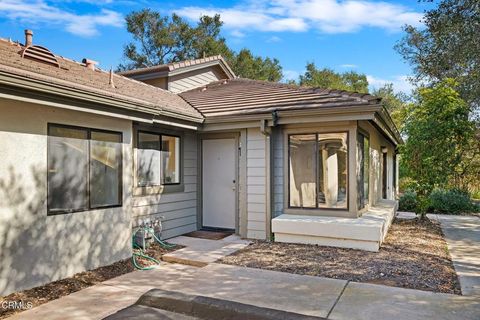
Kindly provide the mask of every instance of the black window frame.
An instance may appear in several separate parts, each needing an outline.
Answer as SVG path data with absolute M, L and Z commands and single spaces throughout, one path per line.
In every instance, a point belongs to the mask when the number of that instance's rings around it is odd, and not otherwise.
M 103 129 L 72 125 L 53 123 L 47 123 L 47 140 L 51 135 L 51 128 L 53 127 L 80 130 L 86 131 L 87 133 L 88 150 L 87 155 L 88 162 L 87 169 L 87 196 L 87 208 L 66 210 L 52 210 L 50 207 L 50 202 L 49 200 L 51 192 L 49 185 L 49 174 L 47 168 L 47 216 L 51 216 L 65 214 L 98 210 L 102 209 L 123 207 L 123 147 L 120 153 L 119 174 L 119 184 L 118 188 L 120 203 L 114 205 L 96 206 L 92 206 L 91 201 L 91 149 L 91 132 L 100 132 L 112 134 L 116 134 L 120 136 L 120 143 L 123 145 L 123 132 Z M 47 141 L 47 166 L 49 162 L 50 150 L 50 143 Z
M 287 198 L 287 208 L 290 209 L 302 210 L 329 211 L 350 211 L 350 185 L 349 181 L 350 177 L 350 165 L 349 161 L 350 147 L 349 140 L 350 138 L 349 131 L 345 131 L 336 131 L 320 132 L 314 131 L 293 133 L 287 134 L 287 173 L 287 182 L 288 184 L 286 189 L 288 193 Z M 318 180 L 319 176 L 318 167 L 318 136 L 322 134 L 333 134 L 336 133 L 346 133 L 346 142 L 347 150 L 346 163 L 347 173 L 346 184 L 347 196 L 346 200 L 347 206 L 344 208 L 333 208 L 319 207 L 318 204 L 319 187 Z M 316 196 L 315 207 L 301 207 L 291 206 L 290 191 L 290 166 L 288 165 L 290 162 L 290 137 L 297 135 L 315 135 L 316 139 L 315 148 L 316 152 L 315 161 Z
M 182 157 L 182 143 L 183 145 L 182 137 L 179 135 L 167 133 L 151 131 L 138 129 L 136 132 L 136 148 L 138 151 L 139 139 L 139 135 L 142 133 L 146 134 L 155 135 L 159 137 L 160 147 L 160 155 L 163 148 L 162 137 L 165 136 L 177 138 L 179 139 L 179 167 L 178 169 L 179 173 L 179 177 L 178 182 L 170 183 L 162 183 L 163 167 L 161 162 L 160 164 L 160 184 L 156 185 L 157 184 L 150 184 L 140 185 L 138 179 L 138 159 L 136 159 L 135 168 L 135 184 L 137 188 L 145 188 L 167 186 L 174 186 L 182 184 L 182 174 L 183 174 L 181 161 Z M 162 161 L 162 156 L 160 156 L 160 161 Z

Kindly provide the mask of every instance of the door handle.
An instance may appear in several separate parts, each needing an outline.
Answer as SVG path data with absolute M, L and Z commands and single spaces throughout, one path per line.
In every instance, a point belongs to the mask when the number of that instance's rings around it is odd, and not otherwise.
M 232 190 L 236 190 L 236 180 L 231 181 L 233 182 Z

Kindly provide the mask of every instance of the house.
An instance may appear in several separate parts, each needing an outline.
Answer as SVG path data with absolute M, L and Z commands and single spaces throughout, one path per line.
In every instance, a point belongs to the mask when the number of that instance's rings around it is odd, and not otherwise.
M 131 257 L 131 229 L 148 221 L 162 220 L 165 239 L 203 228 L 229 229 L 246 238 L 305 243 L 313 243 L 378 251 L 396 209 L 397 164 L 396 150 L 401 138 L 388 113 L 374 96 L 342 91 L 309 88 L 237 78 L 221 57 L 206 58 L 116 74 L 98 69 L 93 60 L 85 59 L 80 63 L 56 55 L 44 47 L 33 44 L 31 31 L 26 30 L 25 45 L 0 39 L 0 295 L 39 285 Z

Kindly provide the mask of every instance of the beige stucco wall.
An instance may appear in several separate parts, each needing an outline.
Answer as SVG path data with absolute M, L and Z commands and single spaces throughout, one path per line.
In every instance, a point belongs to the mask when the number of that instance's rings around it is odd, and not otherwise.
M 112 118 L 74 111 L 0 99 L 0 295 L 35 286 L 70 276 L 78 272 L 112 263 L 131 256 L 130 229 L 132 159 L 131 152 L 131 121 Z M 123 207 L 47 216 L 47 126 L 48 122 L 120 131 L 123 135 Z

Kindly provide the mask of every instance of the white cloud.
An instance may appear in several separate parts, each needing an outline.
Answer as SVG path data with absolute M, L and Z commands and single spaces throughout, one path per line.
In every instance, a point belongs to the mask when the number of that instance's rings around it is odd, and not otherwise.
M 92 36 L 98 34 L 98 26 L 108 26 L 121 27 L 123 23 L 122 15 L 114 11 L 103 9 L 97 14 L 87 14 L 81 15 L 65 11 L 48 4 L 44 1 L 40 0 L 36 1 L 20 0 L 4 0 L 0 2 L 0 15 L 13 20 L 18 20 L 33 24 L 42 23 L 47 23 L 53 25 L 63 25 L 67 31 L 74 34 L 82 36 Z
M 280 42 L 283 40 L 279 37 L 277 36 L 273 36 L 269 38 L 268 38 L 266 42 L 271 43 L 275 43 Z
M 178 14 L 193 20 L 197 19 L 202 15 L 209 15 L 220 14 L 226 28 L 243 29 L 252 29 L 260 31 L 268 31 L 272 32 L 287 31 L 301 32 L 310 29 L 315 29 L 324 33 L 341 33 L 354 32 L 366 27 L 380 28 L 391 32 L 400 31 L 403 24 L 419 25 L 423 15 L 401 5 L 370 0 L 350 0 L 346 1 L 336 0 L 265 0 L 251 1 L 245 0 L 242 4 L 233 7 L 205 8 L 194 6 L 184 7 L 174 11 Z
M 413 88 L 414 88 L 413 84 L 409 81 L 409 77 L 406 75 L 401 75 L 393 77 L 389 79 L 384 79 L 375 77 L 371 75 L 367 75 L 368 82 L 371 89 L 377 89 L 389 83 L 393 84 L 393 88 L 395 92 L 402 92 L 410 94 Z
M 230 33 L 230 35 L 236 38 L 241 38 L 245 37 L 245 33 L 241 32 L 243 31 L 236 30 L 232 30 Z
M 299 76 L 300 76 L 300 72 L 299 71 L 291 70 L 283 70 L 283 81 L 294 80 L 298 80 Z
M 351 69 L 358 68 L 358 65 L 354 64 L 343 64 L 339 66 L 342 68 Z

